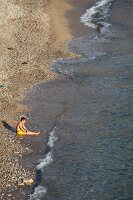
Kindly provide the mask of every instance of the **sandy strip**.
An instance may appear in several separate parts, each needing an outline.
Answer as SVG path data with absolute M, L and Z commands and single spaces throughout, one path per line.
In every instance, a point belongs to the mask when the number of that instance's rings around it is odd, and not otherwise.
M 47 81 L 56 78 L 54 74 L 48 71 L 48 68 L 52 61 L 58 58 L 67 58 L 74 57 L 74 55 L 68 51 L 66 45 L 65 47 L 66 42 L 73 38 L 69 28 L 68 23 L 64 16 L 65 12 L 71 9 L 70 4 L 66 2 L 68 1 L 58 0 L 0 0 L 0 72 L 0 126 L 1 130 L 0 132 L 1 136 L 0 153 L 1 160 L 0 169 L 0 177 L 3 177 L 0 181 L 0 188 L 2 193 L 7 187 L 15 186 L 22 174 L 22 171 L 25 177 L 29 176 L 34 178 L 34 173 L 30 173 L 25 169 L 22 170 L 19 162 L 19 157 L 23 154 L 31 153 L 31 150 L 23 147 L 18 139 L 17 140 L 13 133 L 3 126 L 3 121 L 12 127 L 15 127 L 17 121 L 28 109 L 20 103 L 27 90 L 35 83 L 43 81 Z M 8 195 L 8 199 L 13 198 Z

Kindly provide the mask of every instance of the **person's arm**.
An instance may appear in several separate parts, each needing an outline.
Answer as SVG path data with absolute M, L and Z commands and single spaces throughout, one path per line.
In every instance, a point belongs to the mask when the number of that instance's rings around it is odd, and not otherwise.
M 28 132 L 28 129 L 24 126 L 26 125 L 22 125 L 24 130 L 27 132 Z
M 21 122 L 19 125 L 20 130 L 24 132 L 27 132 L 27 130 Z

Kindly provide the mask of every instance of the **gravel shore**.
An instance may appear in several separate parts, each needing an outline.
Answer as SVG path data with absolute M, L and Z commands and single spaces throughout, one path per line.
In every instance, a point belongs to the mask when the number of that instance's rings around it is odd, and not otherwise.
M 19 186 L 23 185 L 23 180 L 33 180 L 35 176 L 34 171 L 35 170 L 30 171 L 30 172 L 26 169 L 24 169 L 20 163 L 20 158 L 26 154 L 27 155 L 33 152 L 32 151 L 32 150 L 25 146 L 20 145 L 20 141 L 17 141 L 16 137 L 8 133 L 3 131 L 1 135 L 0 148 L 0 153 L 1 157 L 0 162 L 0 175 L 1 179 L 0 184 L 0 195 L 1 193 L 0 199 L 5 199 L 3 200 L 10 199 L 16 199 L 18 198 L 13 198 L 13 194 L 18 187 Z
M 1 195 L 0 199 L 18 199 L 11 196 L 9 192 L 12 190 L 16 191 L 23 173 L 23 178 L 30 178 L 34 179 L 34 170 L 30 171 L 22 167 L 19 161 L 21 156 L 25 154 L 29 154 L 33 151 L 27 146 L 27 147 L 22 144 L 20 139 L 16 138 L 14 129 L 12 130 L 21 116 L 25 114 L 29 110 L 21 102 L 28 89 L 35 83 L 46 81 L 55 78 L 55 74 L 51 73 L 48 68 L 52 61 L 58 58 L 71 58 L 76 56 L 68 51 L 64 44 L 72 38 L 67 21 L 64 16 L 64 12 L 72 8 L 66 1 L 54 0 L 1 0 L 0 11 L 0 73 L 0 127 L 1 128 L 0 135 L 1 139 L 0 144 L 0 177 L 2 177 L 0 181 L 0 191 Z M 8 190 L 8 196 L 6 193 Z

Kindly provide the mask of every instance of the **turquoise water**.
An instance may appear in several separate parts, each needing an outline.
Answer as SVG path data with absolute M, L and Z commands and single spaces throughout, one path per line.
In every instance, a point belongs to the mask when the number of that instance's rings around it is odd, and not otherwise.
M 50 150 L 52 154 L 50 155 L 51 162 L 45 165 L 46 160 L 41 161 L 44 163 L 43 169 L 43 176 L 42 180 L 39 184 L 47 189 L 45 195 L 39 199 L 56 200 L 133 200 L 133 193 L 132 188 L 133 184 L 132 169 L 133 164 L 132 153 L 133 136 L 132 135 L 132 90 L 133 44 L 133 11 L 132 13 L 133 2 L 128 0 L 115 0 L 110 8 L 110 16 L 108 19 L 110 26 L 100 32 L 95 30 L 89 34 L 81 38 L 77 38 L 71 42 L 70 47 L 73 51 L 81 54 L 83 56 L 79 59 L 71 60 L 57 61 L 51 66 L 51 70 L 59 74 L 57 79 L 46 84 L 44 83 L 37 85 L 34 89 L 34 93 L 32 93 L 32 103 L 34 106 L 34 111 L 39 118 L 40 128 L 45 127 L 49 133 L 54 127 L 54 136 L 56 139 Z M 41 100 L 37 99 L 41 96 Z M 88 27 L 88 30 L 92 28 Z

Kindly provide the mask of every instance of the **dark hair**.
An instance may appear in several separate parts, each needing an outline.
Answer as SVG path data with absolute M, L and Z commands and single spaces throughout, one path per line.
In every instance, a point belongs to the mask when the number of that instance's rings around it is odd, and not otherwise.
M 24 117 L 21 117 L 21 121 L 26 120 L 28 120 Z

